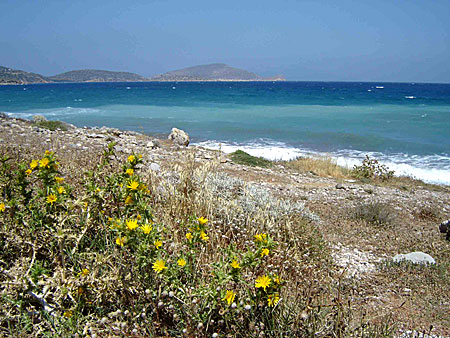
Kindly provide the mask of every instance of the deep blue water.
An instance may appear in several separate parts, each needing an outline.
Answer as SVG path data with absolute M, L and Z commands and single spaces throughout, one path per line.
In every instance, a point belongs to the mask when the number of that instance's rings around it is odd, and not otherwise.
M 49 84 L 14 86 L 0 86 L 0 109 L 13 115 L 28 118 L 34 114 L 41 114 L 50 119 L 58 119 L 80 126 L 109 126 L 140 131 L 153 134 L 167 134 L 173 126 L 183 129 L 190 134 L 193 142 L 230 151 L 237 148 L 242 148 L 253 154 L 261 155 L 271 158 L 290 158 L 298 155 L 319 153 L 335 157 L 340 163 L 352 165 L 368 154 L 378 158 L 399 173 L 413 175 L 431 182 L 450 183 L 450 84 L 363 83 L 307 82 L 205 82 L 181 83 L 113 83 Z

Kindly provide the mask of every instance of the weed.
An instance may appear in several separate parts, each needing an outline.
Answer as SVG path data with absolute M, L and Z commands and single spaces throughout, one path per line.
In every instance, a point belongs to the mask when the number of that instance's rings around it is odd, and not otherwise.
M 363 220 L 368 224 L 379 226 L 387 226 L 392 225 L 394 220 L 394 216 L 389 206 L 382 203 L 376 202 L 370 202 L 368 203 L 360 204 L 355 207 L 353 214 L 356 219 Z

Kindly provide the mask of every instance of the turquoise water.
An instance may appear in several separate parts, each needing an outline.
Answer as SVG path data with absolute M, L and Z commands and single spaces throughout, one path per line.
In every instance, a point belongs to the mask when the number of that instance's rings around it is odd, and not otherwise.
M 368 154 L 378 158 L 398 173 L 412 175 L 430 182 L 450 184 L 450 84 L 343 83 L 315 82 L 276 82 L 206 83 L 144 83 L 52 84 L 17 86 L 0 86 L 0 110 L 15 116 L 28 118 L 34 114 L 41 114 L 50 119 L 58 119 L 80 126 L 108 126 L 140 131 L 151 134 L 167 134 L 173 126 L 185 130 L 191 135 L 192 142 L 209 147 L 231 151 L 238 148 L 244 149 L 253 154 L 273 159 L 285 159 L 307 154 L 325 154 L 336 158 L 339 163 L 351 166 Z

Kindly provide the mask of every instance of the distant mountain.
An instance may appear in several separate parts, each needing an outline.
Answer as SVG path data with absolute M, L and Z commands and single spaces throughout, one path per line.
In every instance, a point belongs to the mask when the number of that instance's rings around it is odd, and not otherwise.
M 169 72 L 151 78 L 152 81 L 282 81 L 285 79 L 281 76 L 270 78 L 264 78 L 242 69 L 234 68 L 222 63 L 214 63 L 216 64 L 211 64 L 195 66 Z
M 18 84 L 41 83 L 47 83 L 52 81 L 45 77 L 41 75 L 37 74 L 14 69 L 0 66 L 0 84 Z
M 136 82 L 147 81 L 149 80 L 137 74 L 126 72 L 119 72 L 100 70 L 93 70 L 90 69 L 86 70 L 79 70 L 71 71 L 49 77 L 52 80 L 56 82 Z

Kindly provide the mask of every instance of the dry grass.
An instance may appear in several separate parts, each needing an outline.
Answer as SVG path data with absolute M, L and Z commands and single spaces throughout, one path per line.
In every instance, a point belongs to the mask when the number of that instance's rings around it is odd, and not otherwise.
M 296 171 L 304 173 L 310 173 L 322 177 L 330 177 L 340 179 L 347 179 L 352 178 L 351 170 L 341 166 L 337 165 L 336 161 L 330 158 L 318 158 L 302 157 L 290 161 L 284 162 L 285 166 Z
M 1 292 L 0 331 L 5 335 L 17 334 L 23 336 L 86 334 L 105 336 L 182 336 L 185 328 L 185 336 L 209 337 L 215 332 L 234 337 L 259 337 L 263 331 L 266 337 L 296 336 L 303 337 L 387 337 L 392 329 L 384 323 L 361 317 L 360 311 L 349 302 L 348 293 L 342 287 L 329 255 L 329 249 L 314 224 L 314 215 L 301 203 L 275 197 L 267 190 L 218 172 L 216 161 L 200 166 L 189 152 L 178 154 L 177 163 L 167 164 L 162 173 L 141 170 L 140 175 L 151 191 L 150 198 L 141 208 L 151 208 L 154 219 L 165 239 L 162 253 L 170 261 L 190 250 L 186 243 L 185 233 L 195 217 L 204 216 L 211 220 L 208 232 L 210 242 L 199 250 L 195 273 L 186 280 L 177 280 L 176 273 L 167 279 L 159 279 L 151 269 L 141 246 L 120 249 L 114 242 L 115 236 L 110 231 L 106 215 L 113 218 L 119 207 L 107 197 L 114 174 L 119 173 L 122 161 L 110 156 L 111 162 L 98 173 L 99 152 L 95 150 L 73 161 L 72 153 L 60 152 L 61 167 L 67 182 L 71 182 L 73 201 L 66 205 L 71 214 L 63 213 L 55 215 L 57 232 L 51 227 L 27 228 L 23 221 L 34 221 L 26 213 L 27 208 L 19 207 L 23 219 L 8 211 L 2 219 L 0 239 L 3 282 L 9 281 Z M 267 233 L 277 246 L 261 266 L 251 265 L 240 281 L 226 278 L 228 257 L 253 255 L 255 233 Z M 278 273 L 284 282 L 279 306 L 268 312 L 265 297 L 252 304 L 252 310 L 246 314 L 242 306 L 255 297 L 254 280 L 258 275 Z M 12 170 L 18 169 L 17 163 L 42 156 L 40 147 L 18 150 L 2 149 L 11 155 Z M 225 306 L 221 293 L 232 286 L 243 302 L 233 310 Z M 175 291 L 183 304 L 164 295 L 163 290 Z M 42 298 L 57 309 L 51 314 L 42 306 Z M 87 266 L 88 275 L 80 277 L 80 271 Z M 89 211 L 82 211 L 85 202 L 89 203 Z M 89 177 L 82 175 L 87 170 L 91 172 Z

